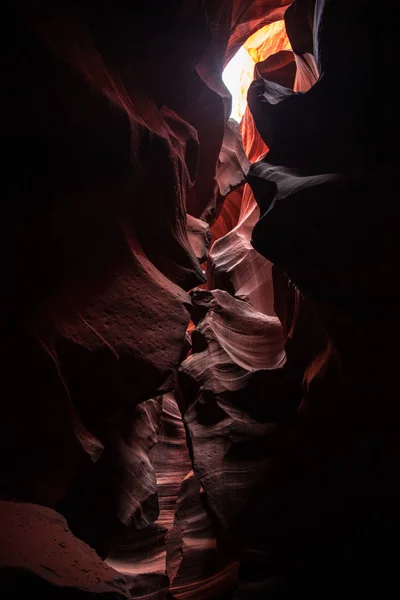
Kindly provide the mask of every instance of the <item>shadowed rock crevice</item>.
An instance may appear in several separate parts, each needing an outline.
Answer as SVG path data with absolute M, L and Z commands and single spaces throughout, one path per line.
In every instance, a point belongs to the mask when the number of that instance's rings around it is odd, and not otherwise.
M 2 247 L 4 289 L 0 297 L 3 398 L 0 437 L 0 597 L 12 600 L 35 595 L 46 600 L 85 598 L 155 600 L 239 600 L 342 597 L 344 591 L 354 597 L 396 597 L 399 536 L 398 338 L 399 213 L 397 198 L 397 22 L 393 6 L 355 0 L 187 0 L 119 3 L 106 1 L 93 7 L 90 2 L 17 2 L 5 12 L 3 34 L 5 205 Z M 230 120 L 231 97 L 221 75 L 238 50 L 249 53 L 248 103 L 240 123 Z

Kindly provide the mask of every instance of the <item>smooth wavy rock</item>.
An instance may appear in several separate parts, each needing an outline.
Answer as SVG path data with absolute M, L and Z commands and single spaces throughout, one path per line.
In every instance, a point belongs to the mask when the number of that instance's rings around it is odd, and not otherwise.
M 271 55 L 265 60 L 256 64 L 254 78 L 262 77 L 274 81 L 286 87 L 293 88 L 296 72 L 295 56 L 291 50 L 282 50 L 272 55 Z
M 152 524 L 146 524 L 120 532 L 107 558 L 107 564 L 124 574 L 133 598 L 146 598 L 146 600 L 164 599 L 170 586 L 170 582 L 167 552 L 165 537 L 173 524 L 176 504 L 182 482 L 192 468 L 186 443 L 186 437 L 183 422 L 173 394 L 166 394 L 160 400 L 161 413 L 155 443 L 149 452 L 148 459 L 151 466 L 150 472 L 155 474 L 156 490 L 157 499 L 156 503 L 157 513 Z M 142 437 L 148 440 L 148 431 L 142 427 Z
M 64 517 L 52 509 L 34 504 L 0 501 L 0 582 L 2 593 L 10 600 L 18 600 L 33 594 L 40 598 L 52 600 L 72 598 L 109 598 L 113 600 L 131 599 L 124 578 L 118 572 L 106 565 L 90 547 L 72 534 Z
M 186 433 L 181 414 L 173 394 L 163 396 L 163 413 L 159 435 L 159 441 L 150 455 L 156 470 L 159 495 L 160 514 L 156 524 L 165 531 L 166 569 L 170 584 L 170 593 L 174 599 L 197 599 L 221 597 L 234 589 L 237 577 L 237 567 L 224 553 L 217 549 L 214 529 L 203 503 L 200 484 L 193 472 L 187 444 Z
M 207 223 L 188 214 L 187 217 L 187 228 L 189 241 L 194 252 L 199 262 L 202 263 L 206 261 L 211 240 L 211 234 L 210 229 Z
M 236 52 L 244 43 L 250 35 L 268 24 L 283 19 L 286 8 L 291 4 L 291 0 L 255 0 L 257 1 L 246 0 L 243 2 L 240 0 L 234 0 L 232 11 L 232 22 L 231 33 L 225 55 L 224 67 L 229 62 Z
M 292 90 L 298 75 L 298 70 L 296 56 L 290 50 L 282 50 L 272 55 L 268 56 L 266 60 L 256 63 L 254 70 L 254 79 L 259 82 L 266 80 L 273 85 L 276 84 Z M 265 135 L 260 134 L 264 132 L 258 128 L 259 124 L 255 119 L 248 103 L 241 125 L 241 130 L 243 145 L 247 156 L 253 162 L 260 160 L 262 156 L 268 152 L 268 146 Z M 252 97 L 253 89 L 251 85 L 248 94 L 248 98 Z
M 211 228 L 213 242 L 209 254 L 207 264 L 207 289 L 223 289 L 228 291 L 237 298 L 248 302 L 255 308 L 273 316 L 273 297 L 271 271 L 271 263 L 256 253 L 250 244 L 251 232 L 259 217 L 259 209 L 249 186 L 246 184 L 231 191 L 223 202 L 218 218 Z M 240 154 L 246 155 L 251 159 L 256 147 L 260 150 L 266 149 L 259 135 L 255 130 L 252 136 L 246 127 L 246 136 L 244 140 L 244 149 L 240 141 Z M 254 123 L 250 114 L 247 121 L 247 110 L 241 126 L 243 132 L 243 121 Z
M 306 92 L 312 88 L 319 78 L 319 74 L 316 62 L 314 56 L 311 54 L 304 54 L 302 55 L 295 55 L 296 67 L 296 75 L 293 88 L 295 92 Z
M 237 564 L 228 558 L 225 553 L 217 550 L 214 529 L 202 503 L 200 483 L 191 470 L 192 466 L 187 447 L 184 424 L 174 396 L 168 393 L 162 399 L 162 409 L 157 442 L 150 451 L 149 458 L 157 477 L 159 515 L 155 523 L 139 528 L 130 528 L 120 534 L 107 558 L 107 564 L 124 575 L 133 598 L 144 598 L 148 600 L 160 600 L 166 598 L 168 589 L 175 599 L 193 598 L 215 598 L 215 593 L 231 593 L 237 584 Z M 142 436 L 147 437 L 145 429 Z
M 63 503 L 58 506 L 66 516 L 74 533 L 89 542 L 103 557 L 107 556 L 115 541 L 124 535 L 129 536 L 131 531 L 140 530 L 147 527 L 157 519 L 159 510 L 158 503 L 156 475 L 148 454 L 156 442 L 161 416 L 161 399 L 146 401 L 124 412 L 123 417 L 114 423 L 107 435 L 103 454 L 96 464 L 83 469 Z M 96 500 L 101 497 L 101 503 Z
M 295 92 L 306 92 L 319 80 L 319 73 L 316 61 L 314 55 L 314 16 L 316 0 L 295 0 L 287 9 L 284 15 L 286 31 L 294 54 L 296 66 L 295 82 L 291 87 L 281 81 L 273 80 L 284 86 L 293 88 Z
M 250 243 L 253 228 L 259 219 L 259 209 L 249 186 L 245 185 L 241 199 L 239 220 L 236 226 L 224 236 L 215 241 L 209 253 L 207 267 L 208 285 L 209 289 L 225 289 L 237 298 L 250 303 L 254 308 L 272 316 L 274 315 L 273 304 L 273 294 L 271 270 L 272 266 L 270 262 L 260 255 L 256 253 Z
M 168 573 L 171 583 L 171 595 L 177 600 L 202 600 L 209 599 L 230 597 L 237 584 L 237 561 L 233 561 L 225 551 L 217 547 L 214 528 L 209 516 L 205 510 L 201 497 L 202 493 L 200 482 L 192 470 L 187 475 L 182 482 L 176 506 L 173 526 L 169 531 L 166 539 L 168 559 Z
M 230 192 L 225 198 L 220 208 L 217 219 L 214 222 L 211 227 L 212 240 L 211 245 L 217 240 L 231 231 L 237 224 L 239 219 L 243 193 L 244 186 L 243 185 Z
M 244 185 L 241 199 L 238 192 L 226 199 L 220 213 L 221 217 L 212 225 L 213 243 L 209 256 L 207 271 L 207 289 L 225 289 L 239 299 L 249 302 L 254 308 L 269 315 L 274 315 L 273 302 L 272 264 L 254 253 L 250 243 L 252 231 L 259 217 L 259 210 L 249 185 Z M 292 51 L 280 51 L 255 66 L 255 76 L 263 76 L 274 82 L 293 87 L 295 79 L 296 65 Z M 268 149 L 256 127 L 252 114 L 247 106 L 240 126 L 242 154 L 252 161 L 259 160 L 261 156 L 267 153 Z M 236 211 L 239 206 L 239 214 L 236 224 L 232 223 L 230 216 L 233 207 Z M 226 230 L 224 235 L 225 219 L 234 226 Z
M 302 175 L 300 171 L 272 165 L 265 160 L 251 166 L 249 182 L 261 207 L 261 218 L 254 229 L 252 243 L 262 253 L 283 269 L 302 291 L 307 292 L 312 288 L 313 299 L 345 307 L 346 311 L 366 311 L 367 307 L 379 302 L 389 293 L 384 277 L 387 267 L 380 263 L 384 249 L 383 236 L 383 222 L 388 223 L 388 214 L 395 214 L 396 208 L 386 201 L 381 219 L 377 220 L 367 211 L 363 209 L 366 194 L 371 193 L 378 195 L 388 193 L 396 177 L 392 169 L 376 169 L 368 173 L 357 170 L 347 173 L 329 174 L 310 177 Z M 372 290 L 365 296 L 365 291 L 370 273 L 370 261 L 377 262 L 382 283 L 379 287 L 379 296 Z M 357 244 L 354 243 L 354 227 L 357 222 Z M 340 244 L 334 242 L 340 229 Z M 373 251 L 378 251 L 377 258 L 373 259 Z M 341 221 L 343 213 L 347 215 L 345 222 Z M 373 239 L 375 243 L 374 250 L 369 241 Z M 287 232 L 285 236 L 280 235 L 282 231 Z
M 237 298 L 249 302 L 254 308 L 273 316 L 273 296 L 271 270 L 271 263 L 259 256 L 253 250 L 250 244 L 251 232 L 259 217 L 259 209 L 249 186 L 247 184 L 231 192 L 225 199 L 218 218 L 211 228 L 213 241 L 209 254 L 207 265 L 207 289 L 223 289 L 228 291 Z M 241 124 L 243 150 L 250 160 L 257 158 L 267 149 L 255 127 L 251 114 L 247 108 Z
M 192 354 L 179 368 L 180 402 L 189 436 L 194 469 L 206 494 L 207 503 L 221 529 L 231 533 L 237 528 L 236 535 L 242 534 L 251 500 L 265 481 L 275 437 L 276 421 L 293 411 L 300 398 L 294 396 L 284 366 L 286 361 L 281 326 L 277 318 L 267 316 L 255 310 L 248 304 L 232 298 L 228 293 L 218 290 L 211 292 L 196 290 L 192 293 L 194 309 L 193 318 L 198 325 L 192 335 L 193 345 Z
M 293 91 L 279 84 L 261 77 L 252 82 L 248 92 L 248 104 L 255 122 L 257 129 L 266 145 L 272 147 L 276 138 L 275 127 L 276 113 L 279 109 L 280 103 L 294 95 Z
M 173 523 L 177 498 L 179 494 L 182 482 L 191 470 L 191 462 L 187 445 L 185 430 L 181 415 L 174 394 L 165 394 L 163 398 L 161 423 L 159 431 L 158 442 L 151 452 L 150 457 L 156 472 L 160 511 L 157 523 L 169 530 Z
M 225 126 L 225 132 L 222 146 L 218 162 L 217 175 L 217 179 L 219 187 L 219 192 L 222 199 L 224 198 L 235 189 L 244 183 L 248 171 L 251 164 L 244 151 L 239 124 L 234 119 L 229 119 Z
M 289 38 L 293 52 L 298 55 L 309 54 L 313 54 L 313 28 L 314 12 L 316 0 L 294 0 L 286 10 L 284 16 L 286 32 Z

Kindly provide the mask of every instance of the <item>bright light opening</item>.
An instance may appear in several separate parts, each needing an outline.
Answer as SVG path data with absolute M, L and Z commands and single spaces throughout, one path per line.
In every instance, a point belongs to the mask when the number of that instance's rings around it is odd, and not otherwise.
M 267 25 L 257 31 L 251 36 L 247 40 L 227 65 L 222 76 L 224 83 L 229 90 L 232 96 L 232 107 L 231 118 L 240 122 L 245 112 L 247 103 L 247 92 L 250 85 L 254 78 L 254 68 L 256 63 L 264 61 L 270 56 L 282 50 L 291 50 L 290 42 L 287 37 L 284 21 L 282 20 Z

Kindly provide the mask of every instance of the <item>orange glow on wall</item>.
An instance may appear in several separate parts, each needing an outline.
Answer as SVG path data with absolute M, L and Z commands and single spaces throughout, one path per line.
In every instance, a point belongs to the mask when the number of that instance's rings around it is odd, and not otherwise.
M 240 122 L 244 114 L 247 103 L 247 91 L 254 77 L 254 68 L 257 62 L 264 61 L 271 55 L 283 50 L 291 50 L 291 46 L 287 36 L 284 21 L 281 20 L 265 26 L 250 36 L 226 67 L 223 74 L 223 80 L 232 95 L 232 110 L 231 117 Z

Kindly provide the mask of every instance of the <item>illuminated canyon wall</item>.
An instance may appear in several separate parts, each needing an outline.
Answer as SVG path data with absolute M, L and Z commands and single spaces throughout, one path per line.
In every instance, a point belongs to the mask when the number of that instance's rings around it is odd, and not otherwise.
M 384 8 L 357 0 L 175 0 L 163 3 L 103 3 L 95 8 L 87 2 L 15 3 L 5 21 L 5 138 L 4 289 L 1 300 L 3 401 L 1 422 L 0 593 L 9 600 L 37 596 L 43 599 L 93 598 L 159 600 L 236 600 L 377 595 L 395 594 L 399 532 L 399 446 L 397 401 L 399 222 L 397 193 L 396 78 L 396 21 L 387 3 Z M 242 92 L 231 120 L 232 100 L 221 74 L 242 46 L 247 53 Z

